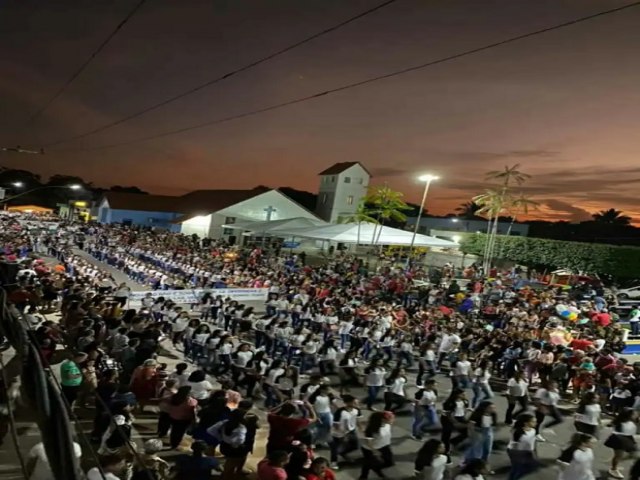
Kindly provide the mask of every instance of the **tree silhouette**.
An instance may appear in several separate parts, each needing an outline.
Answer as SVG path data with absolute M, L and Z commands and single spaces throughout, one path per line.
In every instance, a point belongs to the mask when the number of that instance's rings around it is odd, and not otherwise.
M 379 223 L 377 219 L 371 216 L 368 208 L 364 201 L 365 200 L 361 200 L 356 210 L 353 214 L 341 217 L 339 223 L 357 223 L 358 227 L 357 232 L 357 241 L 356 246 L 360 246 L 360 241 L 361 223 L 372 223 L 377 224 Z
M 468 220 L 480 219 L 480 217 L 478 214 L 482 207 L 473 201 L 469 201 L 462 204 L 454 210 L 458 213 L 458 215 Z
M 601 211 L 597 213 L 592 215 L 594 222 L 601 224 L 621 226 L 626 226 L 630 225 L 631 221 L 631 217 L 622 214 L 623 212 L 613 208 L 609 208 L 611 209 Z
M 382 225 L 389 221 L 405 222 L 407 217 L 404 212 L 412 209 L 404 202 L 402 193 L 391 189 L 387 185 L 371 188 L 365 197 L 364 202 L 368 209 L 368 214 L 378 219 Z M 376 226 L 373 233 L 374 239 L 374 243 L 378 242 L 382 229 Z

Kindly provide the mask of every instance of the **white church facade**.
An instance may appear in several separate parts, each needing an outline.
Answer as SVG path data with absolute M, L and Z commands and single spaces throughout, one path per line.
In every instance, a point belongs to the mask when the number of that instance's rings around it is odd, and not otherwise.
M 320 219 L 330 223 L 337 223 L 355 213 L 361 200 L 366 194 L 371 177 L 368 171 L 358 162 L 337 163 L 321 172 L 315 212 L 310 211 L 276 189 L 260 187 L 250 190 L 198 190 L 178 197 L 111 192 L 107 192 L 97 205 L 97 221 L 107 224 L 117 223 L 169 230 L 202 237 L 223 238 L 236 242 L 241 231 L 223 226 L 239 222 L 259 222 L 299 218 L 315 220 Z
M 309 218 L 313 220 L 317 219 L 316 215 L 298 204 L 274 188 L 274 190 L 270 190 L 213 212 L 186 215 L 176 220 L 181 225 L 180 232 L 187 235 L 195 234 L 201 237 L 220 238 L 229 239 L 234 236 L 237 240 L 238 231 L 230 228 L 225 228 L 224 225 L 231 224 L 242 221 L 254 221 L 259 222 L 295 218 Z

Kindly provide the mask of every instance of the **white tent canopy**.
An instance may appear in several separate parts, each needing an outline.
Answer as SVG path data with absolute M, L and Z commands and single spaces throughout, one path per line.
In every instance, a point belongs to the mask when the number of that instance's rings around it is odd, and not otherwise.
M 324 221 L 319 219 L 313 219 L 302 217 L 283 219 L 268 221 L 262 221 L 254 222 L 246 221 L 223 225 L 224 228 L 243 230 L 250 231 L 249 235 L 254 234 L 260 235 L 267 234 L 278 235 L 284 230 L 301 229 L 316 228 L 328 224 Z
M 330 241 L 341 243 L 367 245 L 411 245 L 414 232 L 368 223 L 346 223 L 344 224 L 334 224 L 320 227 L 293 229 L 282 229 L 278 233 L 282 235 Z M 422 246 L 452 248 L 458 248 L 458 243 L 426 235 L 418 234 L 415 237 L 414 246 Z

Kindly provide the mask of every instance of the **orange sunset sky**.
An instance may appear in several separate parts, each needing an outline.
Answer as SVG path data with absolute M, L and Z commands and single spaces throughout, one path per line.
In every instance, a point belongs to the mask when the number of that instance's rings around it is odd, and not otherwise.
M 77 141 L 57 142 L 108 123 L 240 67 L 383 2 L 358 0 L 254 1 L 157 0 L 146 4 L 71 85 L 33 123 L 26 120 L 47 102 L 123 18 L 136 2 L 117 0 L 109 2 L 47 2 L 46 6 L 7 1 L 0 17 L 0 146 L 19 145 L 47 149 L 44 156 L 0 154 L 0 166 L 33 170 L 45 176 L 57 173 L 78 175 L 101 186 L 136 185 L 153 193 L 176 194 L 204 188 L 246 188 L 261 184 L 316 191 L 319 171 L 336 162 L 360 161 L 374 174 L 374 184 L 386 183 L 404 193 L 409 201 L 420 202 L 421 186 L 414 177 L 430 171 L 442 177 L 430 192 L 428 210 L 444 215 L 485 188 L 484 172 L 517 163 L 533 177 L 523 190 L 543 205 L 535 216 L 555 220 L 584 220 L 597 210 L 615 207 L 640 222 L 640 206 L 636 200 L 640 182 L 640 8 L 633 8 L 446 63 L 255 116 L 125 146 L 95 149 L 249 111 L 428 61 L 629 3 L 615 0 L 452 0 L 447 2 L 399 0 L 374 13 L 263 64 L 143 116 Z

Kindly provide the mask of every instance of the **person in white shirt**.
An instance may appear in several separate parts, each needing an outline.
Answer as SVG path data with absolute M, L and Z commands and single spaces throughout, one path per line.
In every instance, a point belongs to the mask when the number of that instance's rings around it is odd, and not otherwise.
M 467 361 L 467 356 L 465 353 L 461 353 L 458 358 L 458 360 L 453 368 L 452 377 L 453 388 L 459 388 L 465 390 L 470 387 L 470 376 L 472 367 L 471 362 Z
M 41 442 L 35 445 L 29 452 L 26 468 L 29 476 L 29 480 L 49 480 L 54 478 L 46 452 L 43 443 Z M 82 455 L 82 449 L 78 443 L 74 442 L 73 446 L 75 458 L 79 460 Z
M 437 368 L 440 369 L 444 360 L 448 358 L 449 362 L 452 363 L 452 354 L 458 347 L 460 345 L 461 339 L 459 336 L 447 329 L 445 329 L 442 337 L 440 343 L 438 350 L 438 355 Z
M 340 348 L 343 352 L 347 343 L 350 343 L 350 333 L 353 327 L 353 318 L 348 317 L 341 321 L 338 328 L 338 332 L 340 336 Z
M 476 408 L 480 403 L 482 401 L 490 400 L 494 396 L 489 382 L 491 377 L 491 369 L 493 365 L 491 361 L 484 359 L 478 363 L 478 368 L 475 368 L 473 380 L 473 396 L 471 404 L 471 408 Z
M 467 462 L 466 462 L 458 474 L 454 478 L 454 480 L 485 480 L 484 475 L 487 471 L 487 465 L 485 461 L 481 459 L 473 459 Z
M 384 396 L 385 404 L 385 411 L 395 411 L 403 407 L 406 402 L 406 396 L 405 387 L 407 383 L 406 371 L 402 368 L 395 368 L 390 374 L 386 381 L 387 389 Z
M 361 480 L 367 480 L 369 471 L 373 470 L 380 478 L 386 478 L 382 470 L 391 466 L 394 464 L 393 455 L 391 448 L 392 430 L 392 424 L 394 420 L 394 416 L 389 412 L 373 412 L 369 418 L 367 425 L 364 431 L 364 438 L 361 446 L 361 450 L 363 455 L 363 462 L 359 478 Z
M 100 456 L 100 467 L 102 468 L 94 467 L 87 472 L 87 480 L 119 480 L 121 475 L 125 472 L 127 466 L 123 458 L 117 455 Z
M 330 440 L 331 427 L 333 422 L 332 405 L 334 398 L 329 385 L 321 384 L 309 397 L 308 401 L 313 407 L 318 420 L 313 429 L 313 439 L 316 446 L 330 444 Z
M 376 358 L 365 371 L 366 377 L 366 384 L 368 393 L 367 398 L 367 407 L 371 410 L 373 409 L 373 405 L 376 400 L 379 393 L 384 384 L 386 372 L 382 365 L 382 361 Z
M 562 452 L 558 461 L 563 467 L 558 477 L 558 480 L 595 480 L 595 476 L 593 472 L 593 463 L 594 455 L 591 447 L 592 445 L 593 437 L 582 433 L 576 433 L 572 438 L 570 446 Z M 621 475 L 614 478 L 625 478 Z
M 536 460 L 535 453 L 536 432 L 535 428 L 536 422 L 534 414 L 524 413 L 517 417 L 507 449 L 508 455 L 511 461 L 511 470 L 509 476 L 509 480 L 517 480 L 536 470 L 541 464 Z
M 613 431 L 609 437 L 604 443 L 605 446 L 613 450 L 613 456 L 611 462 L 611 467 L 608 472 L 611 477 L 621 479 L 625 478 L 618 468 L 620 463 L 626 455 L 631 455 L 635 453 L 637 449 L 635 438 L 637 434 L 636 413 L 632 410 L 624 410 L 616 416 L 612 423 Z
M 421 350 L 419 360 L 419 368 L 416 380 L 416 385 L 418 386 L 422 385 L 425 373 L 430 377 L 435 376 L 436 366 L 436 355 L 433 344 L 429 343 L 422 347 Z
M 536 420 L 537 422 L 536 429 L 538 433 L 537 438 L 538 441 L 545 442 L 546 440 L 540 433 L 541 428 L 546 416 L 551 416 L 554 420 L 545 427 L 549 428 L 562 423 L 563 418 L 557 407 L 557 405 L 560 399 L 560 395 L 556 383 L 552 381 L 548 383 L 546 388 L 539 388 L 536 392 L 534 398 L 534 402 L 536 405 Z M 551 430 L 548 432 L 554 434 Z
M 358 449 L 360 444 L 357 434 L 359 423 L 362 417 L 361 411 L 357 407 L 357 400 L 349 394 L 344 394 L 342 398 L 344 406 L 336 410 L 333 415 L 332 438 L 330 449 L 331 469 L 338 469 L 338 455 L 348 459 L 347 455 L 352 451 Z
M 577 409 L 575 416 L 575 427 L 578 432 L 587 434 L 597 438 L 598 428 L 601 422 L 600 418 L 601 414 L 601 408 L 598 395 L 594 392 L 589 391 L 584 394 Z
M 435 382 L 432 378 L 426 381 L 425 385 L 420 387 L 414 396 L 415 400 L 413 413 L 412 434 L 413 439 L 420 441 L 426 428 L 437 424 L 437 413 L 436 409 L 437 393 L 435 386 Z
M 526 411 L 528 407 L 528 391 L 529 383 L 525 380 L 523 371 L 516 371 L 511 379 L 509 379 L 507 383 L 507 396 L 508 404 L 506 412 L 505 422 L 507 425 L 511 425 L 514 417 L 518 417 L 522 413 Z M 514 412 L 517 403 L 520 405 L 520 409 L 516 412 Z
M 304 373 L 315 366 L 317 362 L 317 354 L 320 347 L 320 341 L 316 334 L 309 334 L 303 342 L 302 345 L 302 361 L 300 371 L 300 373 Z
M 201 370 L 196 370 L 190 374 L 186 385 L 191 387 L 190 396 L 199 401 L 199 404 L 204 404 L 209 398 L 209 396 L 213 390 L 213 386 L 206 378 L 205 372 Z
M 414 465 L 415 478 L 418 480 L 443 480 L 445 473 L 448 459 L 445 454 L 445 448 L 443 443 L 436 439 L 430 439 L 424 443 L 418 452 Z

